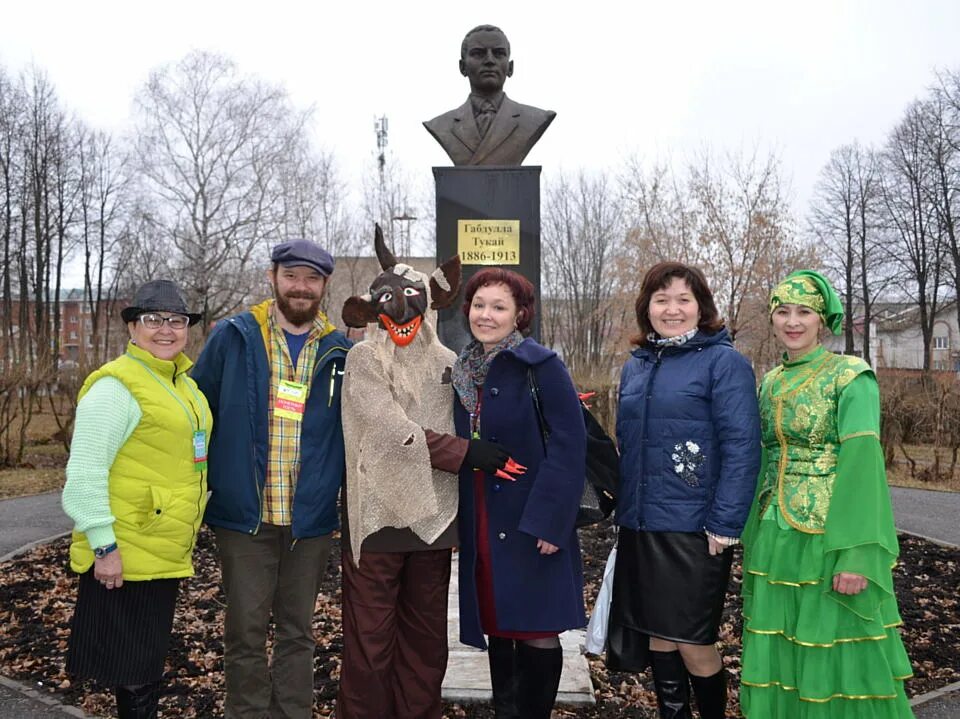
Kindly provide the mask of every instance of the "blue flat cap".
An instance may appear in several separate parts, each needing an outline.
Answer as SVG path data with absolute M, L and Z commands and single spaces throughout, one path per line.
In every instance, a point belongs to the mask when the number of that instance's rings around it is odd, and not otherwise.
M 295 239 L 276 245 L 271 251 L 271 261 L 286 267 L 292 267 L 303 266 L 312 268 L 325 277 L 330 275 L 334 268 L 334 259 L 331 254 L 315 243 L 304 239 Z

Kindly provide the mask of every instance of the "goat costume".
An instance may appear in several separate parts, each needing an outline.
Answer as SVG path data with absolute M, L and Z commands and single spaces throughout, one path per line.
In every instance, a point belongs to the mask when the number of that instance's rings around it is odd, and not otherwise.
M 347 474 L 343 550 L 343 661 L 336 713 L 339 718 L 441 717 L 440 689 L 447 661 L 446 618 L 451 552 L 455 544 L 458 501 L 457 472 L 464 459 L 469 443 L 454 436 L 452 369 L 456 355 L 440 343 L 435 330 L 436 310 L 453 304 L 459 290 L 460 258 L 450 259 L 429 276 L 395 260 L 377 226 L 374 242 L 383 273 L 374 280 L 368 295 L 347 299 L 342 314 L 347 326 L 366 326 L 366 339 L 352 347 L 346 360 L 342 405 Z

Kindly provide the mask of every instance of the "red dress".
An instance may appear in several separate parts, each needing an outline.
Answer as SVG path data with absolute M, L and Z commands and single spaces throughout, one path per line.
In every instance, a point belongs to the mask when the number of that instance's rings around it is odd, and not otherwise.
M 477 531 L 476 544 L 477 548 L 476 571 L 477 600 L 483 632 L 489 636 L 518 640 L 541 639 L 559 636 L 557 632 L 511 632 L 499 630 L 497 625 L 492 566 L 488 530 L 488 517 L 485 500 L 485 488 L 486 476 L 483 471 L 477 469 L 474 473 L 474 493 L 476 512 L 476 525 Z

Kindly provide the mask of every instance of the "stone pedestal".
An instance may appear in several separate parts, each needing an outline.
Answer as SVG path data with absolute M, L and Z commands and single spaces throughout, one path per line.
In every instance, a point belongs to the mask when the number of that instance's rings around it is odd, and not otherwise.
M 499 167 L 493 166 L 433 167 L 436 186 L 437 258 L 441 262 L 459 252 L 463 266 L 463 284 L 478 271 L 486 266 L 495 265 L 519 272 L 533 283 L 537 298 L 537 316 L 529 334 L 539 341 L 540 317 L 540 166 Z M 468 327 L 459 305 L 439 312 L 439 337 L 444 344 L 458 353 L 471 338 Z M 516 226 L 519 222 L 518 238 L 514 236 Z

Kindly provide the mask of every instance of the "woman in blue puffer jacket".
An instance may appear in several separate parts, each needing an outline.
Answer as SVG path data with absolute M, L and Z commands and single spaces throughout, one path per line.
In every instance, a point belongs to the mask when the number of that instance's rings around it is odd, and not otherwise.
M 663 262 L 652 267 L 645 276 L 635 307 L 640 334 L 634 341 L 638 346 L 622 370 L 617 427 L 621 458 L 621 487 L 616 516 L 620 529 L 609 630 L 608 664 L 622 670 L 641 671 L 651 665 L 661 717 L 689 718 L 691 683 L 702 719 L 724 718 L 726 705 L 726 683 L 720 656 L 715 648 L 732 558 L 732 546 L 737 543 L 752 501 L 760 462 L 760 430 L 755 377 L 749 362 L 734 349 L 701 271 L 677 262 Z

